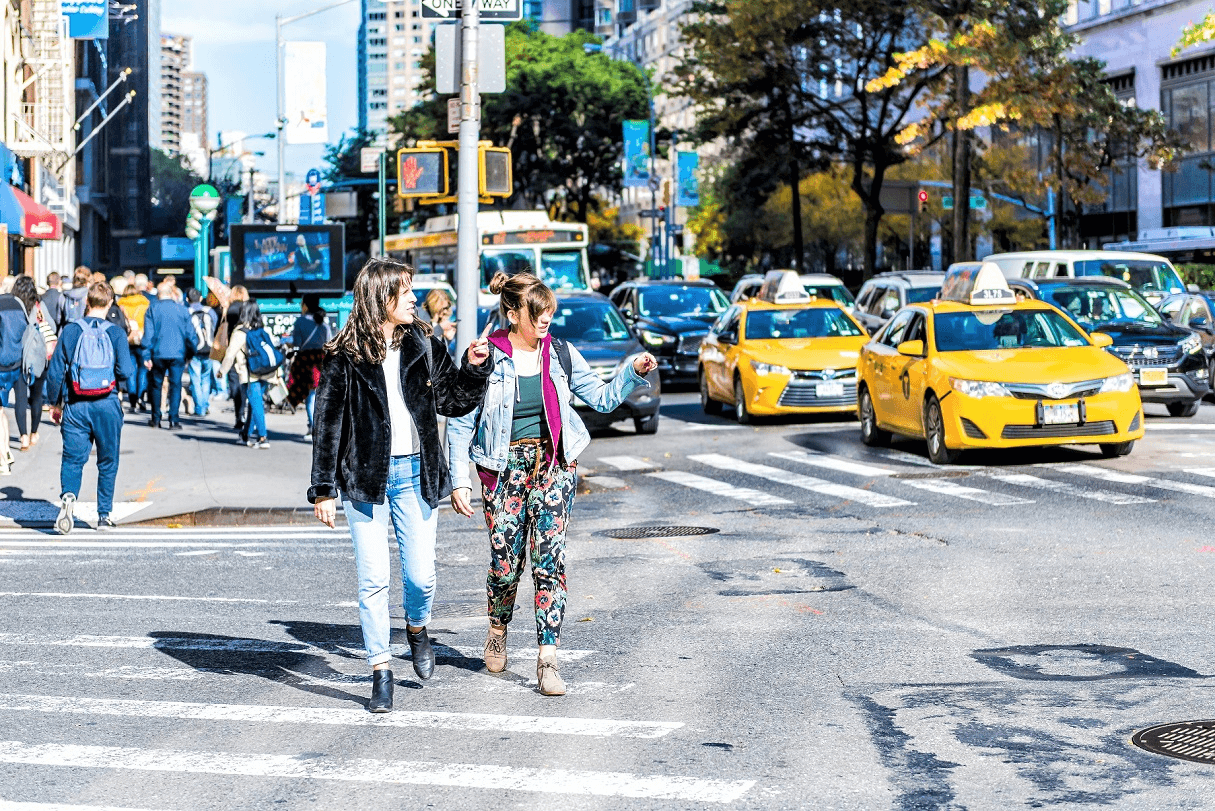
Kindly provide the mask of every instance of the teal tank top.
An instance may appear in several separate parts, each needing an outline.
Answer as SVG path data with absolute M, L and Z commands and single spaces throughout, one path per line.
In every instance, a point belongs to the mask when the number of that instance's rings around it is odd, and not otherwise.
M 542 376 L 539 374 L 528 377 L 517 377 L 518 392 L 514 406 L 511 438 L 511 442 L 523 439 L 538 439 L 543 435 L 544 411 L 542 384 Z

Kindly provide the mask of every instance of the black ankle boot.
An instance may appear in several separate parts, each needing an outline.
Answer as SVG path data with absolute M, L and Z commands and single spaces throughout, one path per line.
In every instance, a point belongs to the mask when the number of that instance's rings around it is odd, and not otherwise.
M 407 639 L 410 645 L 413 668 L 420 679 L 427 680 L 432 676 L 435 662 L 435 658 L 432 646 L 424 626 L 417 634 L 407 629 Z
M 394 685 L 392 671 L 387 669 L 373 670 L 372 694 L 368 706 L 369 710 L 374 713 L 385 713 L 391 711 L 393 704 L 393 693 Z

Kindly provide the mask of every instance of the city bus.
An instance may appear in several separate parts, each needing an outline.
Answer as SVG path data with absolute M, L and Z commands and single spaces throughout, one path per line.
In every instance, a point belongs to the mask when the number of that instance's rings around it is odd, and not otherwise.
M 556 291 L 592 290 L 587 253 L 588 229 L 585 224 L 551 221 L 545 211 L 489 211 L 479 213 L 477 222 L 480 260 L 479 308 L 496 306 L 497 298 L 488 292 L 489 281 L 499 271 L 512 275 L 525 272 L 534 273 Z M 456 288 L 457 216 L 451 215 L 429 219 L 424 230 L 386 236 L 384 250 L 386 254 L 412 265 L 419 276 L 441 277 Z

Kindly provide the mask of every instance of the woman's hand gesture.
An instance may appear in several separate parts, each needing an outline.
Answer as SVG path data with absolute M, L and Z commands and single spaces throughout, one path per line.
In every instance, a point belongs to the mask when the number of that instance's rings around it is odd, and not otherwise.
M 319 499 L 314 504 L 314 514 L 319 521 L 330 528 L 335 528 L 336 514 L 336 500 L 332 498 L 327 499 Z
M 635 359 L 633 363 L 634 371 L 640 376 L 644 376 L 657 367 L 657 362 L 652 354 L 646 352 Z
M 467 517 L 473 517 L 474 514 L 471 503 L 471 488 L 457 488 L 452 491 L 451 498 L 451 502 L 453 510 L 458 513 Z
M 487 360 L 490 354 L 490 350 L 488 340 L 481 338 L 471 343 L 467 351 L 467 358 L 470 365 L 475 366 L 480 366 Z

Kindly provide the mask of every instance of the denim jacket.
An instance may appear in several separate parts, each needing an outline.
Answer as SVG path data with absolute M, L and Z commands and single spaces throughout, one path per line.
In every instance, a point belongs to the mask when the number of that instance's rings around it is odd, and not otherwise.
M 469 460 L 486 469 L 501 472 L 507 466 L 516 390 L 516 375 L 509 341 L 504 330 L 489 336 L 495 363 L 481 405 L 470 414 L 448 421 L 449 457 L 453 489 L 472 486 L 468 464 Z M 558 433 L 565 463 L 572 463 L 590 442 L 590 435 L 574 408 L 572 399 L 574 395 L 599 412 L 608 413 L 618 408 L 637 387 L 650 385 L 629 363 L 610 382 L 605 382 L 590 367 L 575 347 L 569 344 L 572 377 L 568 380 L 549 337 L 543 342 L 542 374 L 547 373 L 555 389 L 555 398 L 548 396 L 550 389 L 546 385 L 545 410 L 550 436 Z M 552 398 L 556 400 L 560 423 L 553 412 Z

